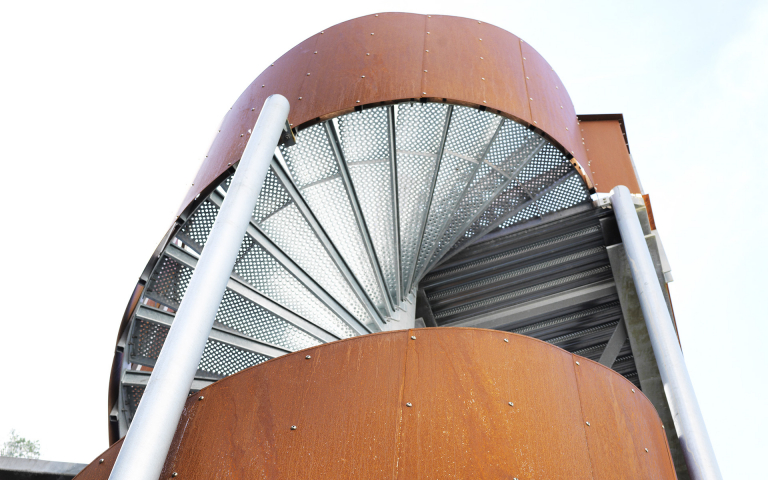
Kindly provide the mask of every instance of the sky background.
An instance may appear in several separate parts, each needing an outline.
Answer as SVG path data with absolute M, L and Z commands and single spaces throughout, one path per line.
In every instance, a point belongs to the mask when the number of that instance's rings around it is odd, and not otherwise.
M 623 113 L 632 153 L 646 193 L 651 195 L 656 221 L 675 279 L 670 288 L 685 357 L 725 479 L 764 478 L 763 458 L 768 450 L 768 389 L 765 385 L 768 357 L 763 342 L 768 336 L 766 289 L 768 216 L 764 206 L 768 97 L 768 2 L 462 1 L 421 2 L 413 0 L 381 2 L 82 2 L 3 2 L 0 8 L 0 178 L 7 197 L 0 214 L 0 358 L 3 372 L 0 400 L 0 442 L 7 439 L 11 427 L 27 438 L 41 440 L 43 459 L 88 463 L 107 448 L 107 387 L 118 326 L 129 297 L 146 262 L 171 223 L 224 114 L 253 79 L 274 60 L 308 36 L 344 20 L 385 10 L 462 16 L 488 22 L 515 33 L 539 51 L 557 71 L 580 114 Z

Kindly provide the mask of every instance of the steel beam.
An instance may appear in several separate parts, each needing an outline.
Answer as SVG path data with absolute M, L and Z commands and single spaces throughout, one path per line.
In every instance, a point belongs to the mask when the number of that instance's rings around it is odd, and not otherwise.
M 332 120 L 324 121 L 324 126 L 327 136 L 335 157 L 343 184 L 348 197 L 369 261 L 388 314 L 391 318 L 395 313 L 395 308 L 389 295 L 387 285 L 380 267 L 370 234 L 366 225 L 365 220 L 354 189 L 337 133 Z
M 612 367 L 620 351 L 627 340 L 628 336 L 625 324 L 622 318 L 618 323 L 613 333 L 599 359 L 599 363 L 610 368 Z
M 656 273 L 652 259 L 629 190 L 624 186 L 617 186 L 612 191 L 611 200 L 629 263 L 632 276 L 664 386 L 690 475 L 693 480 L 721 480 L 722 478 L 716 459 L 685 363 L 675 330 Z
M 298 328 L 321 341 L 325 343 L 334 341 L 340 339 L 337 336 L 286 309 L 268 298 L 242 279 L 232 276 L 227 283 L 227 288 L 250 301 L 266 309 Z M 178 263 L 192 269 L 196 268 L 198 260 L 194 257 L 180 248 L 174 245 L 169 245 L 164 254 Z
M 176 319 L 169 332 L 144 393 L 143 397 L 110 475 L 110 480 L 156 480 L 160 475 L 199 363 L 223 296 L 244 235 L 270 165 L 271 159 L 289 112 L 289 102 L 281 95 L 271 95 L 265 102 L 243 154 L 231 186 L 217 217 L 199 261 L 176 315 Z
M 276 176 L 286 190 L 296 206 L 311 228 L 347 282 L 355 293 L 374 322 L 374 327 L 381 331 L 385 329 L 383 318 L 353 274 L 341 255 L 336 249 L 332 242 L 291 180 L 289 176 L 277 159 L 273 158 L 271 167 Z

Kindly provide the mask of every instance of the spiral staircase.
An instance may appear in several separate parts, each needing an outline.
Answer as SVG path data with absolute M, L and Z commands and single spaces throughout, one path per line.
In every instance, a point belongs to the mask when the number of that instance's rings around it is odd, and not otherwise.
M 288 352 L 357 335 L 416 326 L 481 326 L 531 335 L 587 357 L 599 358 L 622 316 L 612 283 L 602 222 L 611 212 L 593 206 L 581 176 L 563 153 L 536 131 L 512 120 L 478 108 L 430 102 L 406 102 L 351 112 L 297 131 L 295 145 L 280 145 L 276 150 L 192 386 L 193 392 L 219 379 Z M 148 267 L 146 286 L 139 292 L 120 343 L 125 350 L 110 422 L 123 437 L 131 421 L 232 178 L 233 169 L 171 234 Z M 613 368 L 638 383 L 628 341 L 617 356 Z M 522 313 L 506 315 L 506 320 L 493 319 L 494 312 L 511 310 L 523 304 Z M 567 304 L 550 300 L 566 294 L 581 300 Z M 543 302 L 558 307 L 538 310 L 531 305 Z

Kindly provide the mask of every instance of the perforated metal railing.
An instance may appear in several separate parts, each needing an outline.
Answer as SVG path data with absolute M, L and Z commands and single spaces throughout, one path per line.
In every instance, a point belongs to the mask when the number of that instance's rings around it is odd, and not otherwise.
M 197 382 L 212 381 L 283 353 L 350 336 L 400 327 L 405 316 L 413 313 L 412 303 L 420 280 L 434 268 L 490 232 L 536 217 L 541 217 L 588 200 L 588 191 L 563 153 L 530 128 L 486 111 L 457 105 L 415 102 L 365 109 L 299 130 L 295 146 L 281 146 L 276 152 L 216 318 L 216 323 L 200 363 Z M 230 183 L 231 176 L 202 201 L 176 233 L 155 264 L 129 331 L 128 366 L 153 366 L 180 303 Z M 120 403 L 128 423 L 143 391 L 142 383 L 124 372 Z

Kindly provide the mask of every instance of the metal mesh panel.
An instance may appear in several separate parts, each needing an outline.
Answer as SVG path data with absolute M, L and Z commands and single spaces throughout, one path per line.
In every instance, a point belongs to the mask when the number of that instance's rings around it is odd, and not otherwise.
M 552 185 L 566 174 L 573 168 L 562 153 L 550 143 L 541 148 L 533 160 L 528 163 L 521 171 L 517 178 L 518 182 L 531 194 L 534 196 Z
M 295 204 L 291 203 L 283 208 L 260 224 L 265 234 L 304 271 L 309 275 L 350 313 L 362 323 L 367 324 L 374 322 L 328 253 L 322 245 L 312 229 Z
M 288 350 L 296 351 L 322 343 L 271 312 L 227 289 L 217 312 L 216 321 L 241 333 L 263 342 L 279 346 Z
M 427 222 L 422 239 L 415 274 L 419 274 L 425 266 L 431 255 L 433 249 L 444 224 L 448 221 L 456 203 L 459 199 L 474 172 L 477 165 L 461 158 L 446 154 L 443 157 L 439 167 L 438 178 L 434 189 Z M 414 278 L 414 283 L 419 279 Z
M 483 164 L 475 175 L 456 211 L 452 216 L 449 224 L 438 244 L 435 254 L 430 261 L 428 268 L 435 264 L 452 245 L 454 239 L 466 225 L 478 212 L 480 208 L 491 200 L 505 180 L 504 176 L 487 164 Z
M 453 109 L 443 156 L 438 171 L 438 177 L 434 191 L 416 268 L 416 274 L 420 275 L 431 258 L 438 240 L 442 235 L 469 183 L 476 172 L 480 162 L 503 119 L 496 115 L 470 108 L 458 106 Z
M 337 164 L 323 124 L 307 128 L 299 133 L 296 146 L 280 148 L 294 180 L 311 210 L 373 303 L 383 315 L 387 312 L 383 295 L 378 284 L 350 203 L 350 199 L 340 177 Z
M 267 361 L 269 358 L 263 355 L 245 350 L 229 345 L 208 339 L 204 351 L 199 364 L 198 369 L 203 371 L 212 373 L 216 375 L 226 376 L 231 375 L 251 366 Z
M 190 268 L 180 264 L 168 257 L 163 256 L 155 270 L 151 278 L 145 295 L 160 303 L 175 309 L 179 306 L 194 271 Z
M 507 227 L 518 223 L 523 222 L 532 218 L 538 216 L 538 209 L 535 203 L 531 203 L 531 204 L 513 216 L 508 219 L 499 226 L 498 229 L 502 229 Z
M 542 139 L 541 137 L 522 125 L 510 120 L 506 120 L 500 129 L 494 142 L 485 158 L 487 162 L 493 165 L 501 170 L 510 177 L 516 170 L 522 166 Z
M 394 213 L 391 164 L 390 160 L 388 106 L 352 113 L 339 117 L 338 121 L 341 146 L 353 186 L 392 302 L 397 304 L 398 273 L 395 258 L 397 254 L 394 224 Z
M 124 398 L 125 404 L 130 414 L 131 420 L 133 417 L 138 407 L 142 397 L 145 390 L 145 386 L 124 386 Z
M 348 326 L 291 274 L 273 257 L 246 235 L 240 255 L 235 265 L 234 271 L 264 295 L 290 310 L 342 338 L 350 337 L 355 335 L 354 331 Z
M 144 357 L 153 359 L 157 359 L 159 355 L 169 330 L 168 327 L 139 319 L 135 319 L 134 324 L 132 340 L 132 356 L 137 357 Z
M 525 192 L 517 183 L 513 181 L 500 193 L 480 215 L 466 231 L 462 237 L 457 240 L 452 249 L 456 249 L 472 238 L 481 233 L 505 214 L 517 208 L 529 199 L 528 195 Z
M 583 181 L 580 176 L 574 174 L 560 185 L 543 196 L 537 203 L 538 210 L 541 215 L 558 211 L 576 205 L 585 201 L 589 198 L 589 193 Z
M 400 104 L 397 109 L 396 129 L 397 155 L 397 179 L 401 253 L 402 284 L 404 289 L 409 282 L 411 273 L 414 268 L 421 240 L 422 226 L 427 210 L 427 204 L 435 174 L 437 160 L 436 155 L 439 150 L 445 125 L 448 106 L 439 104 Z
M 283 208 L 292 203 L 289 193 L 285 189 L 271 168 L 268 171 L 253 213 L 253 217 L 257 223 L 262 222 L 271 215 Z
M 198 208 L 182 227 L 181 230 L 188 238 L 196 243 L 196 245 L 192 245 L 198 253 L 205 245 L 209 234 L 212 228 L 219 211 L 218 207 L 208 200 L 205 200 Z

